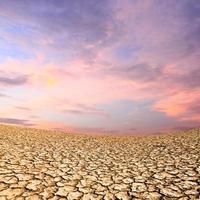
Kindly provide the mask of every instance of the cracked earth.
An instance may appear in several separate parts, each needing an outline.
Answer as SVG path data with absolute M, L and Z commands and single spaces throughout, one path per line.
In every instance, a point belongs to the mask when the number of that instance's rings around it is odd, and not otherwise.
M 120 137 L 108 136 L 84 136 L 40 130 L 0 125 L 0 200 L 12 199 L 23 200 L 39 200 L 41 199 L 62 200 L 66 199 L 71 200 L 118 200 L 145 199 L 149 200 L 170 199 L 179 199 L 183 200 L 192 199 L 200 199 L 200 130 L 196 129 L 186 132 L 178 133 L 171 135 L 135 137 L 133 136 Z

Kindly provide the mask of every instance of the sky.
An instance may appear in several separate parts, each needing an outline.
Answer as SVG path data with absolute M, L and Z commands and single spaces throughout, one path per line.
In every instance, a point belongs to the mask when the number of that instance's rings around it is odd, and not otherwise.
M 102 0 L 8 0 L 0 0 L 0 123 L 19 125 L 47 129 L 64 130 L 75 133 L 141 134 L 157 133 L 165 131 L 182 130 L 200 126 L 200 1 L 196 0 Z

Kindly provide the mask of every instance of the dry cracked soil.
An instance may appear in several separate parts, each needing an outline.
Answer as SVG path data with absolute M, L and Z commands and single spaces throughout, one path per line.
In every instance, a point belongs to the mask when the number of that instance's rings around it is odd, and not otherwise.
M 179 199 L 183 200 L 192 199 L 200 199 L 200 129 L 194 129 L 190 131 L 164 135 L 136 137 L 137 136 L 125 136 L 121 137 L 113 136 L 89 136 L 68 134 L 60 132 L 16 127 L 12 126 L 0 125 L 0 200 L 12 199 L 21 200 L 39 200 L 41 199 L 62 200 L 66 199 L 71 200 L 119 200 L 142 199 L 152 200 L 167 199 Z

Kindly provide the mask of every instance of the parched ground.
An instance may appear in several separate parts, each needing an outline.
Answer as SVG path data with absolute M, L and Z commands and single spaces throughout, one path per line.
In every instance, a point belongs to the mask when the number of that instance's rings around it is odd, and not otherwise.
M 107 200 L 152 199 L 180 199 L 184 200 L 191 199 L 200 199 L 200 130 L 197 129 L 183 133 L 178 133 L 171 135 L 140 137 L 88 136 L 72 135 L 63 133 L 16 127 L 0 125 L 0 200 L 9 199 L 16 199 L 20 200 L 27 199 L 33 200 L 42 199 L 50 199 L 54 200 L 61 199 L 77 200 L 81 199 L 86 200 L 99 200 L 103 199 Z

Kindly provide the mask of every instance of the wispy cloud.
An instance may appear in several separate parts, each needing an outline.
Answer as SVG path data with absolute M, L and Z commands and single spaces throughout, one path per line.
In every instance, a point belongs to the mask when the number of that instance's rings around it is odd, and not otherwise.
M 2 93 L 0 93 L 0 98 L 5 97 L 7 97 L 7 95 Z
M 16 106 L 17 109 L 26 111 L 30 111 L 31 109 L 26 107 L 20 106 Z
M 29 126 L 33 126 L 34 125 L 32 122 L 31 124 L 29 120 L 18 119 L 12 118 L 0 118 L 0 123 L 13 124 L 20 125 Z
M 26 75 L 22 75 L 8 74 L 4 72 L 0 71 L 0 85 L 13 86 L 21 85 L 25 84 L 28 80 L 28 76 Z
M 65 113 L 79 115 L 87 115 L 92 116 L 92 115 L 96 116 L 107 117 L 105 118 L 109 117 L 109 114 L 104 111 L 103 109 L 99 109 L 94 106 L 90 105 L 90 106 L 84 104 L 78 103 L 76 104 L 68 102 L 68 105 L 71 107 L 63 109 L 64 114 Z
M 94 115 L 99 116 L 108 117 L 109 115 L 101 111 L 92 111 L 82 110 L 70 109 L 66 109 L 65 108 L 64 113 L 74 114 L 79 115 Z
M 121 67 L 119 66 L 115 66 L 109 69 L 109 67 L 106 71 L 105 74 L 110 74 L 119 76 L 125 79 L 128 79 L 141 82 L 153 82 L 159 79 L 162 75 L 162 67 L 158 66 L 149 66 L 148 64 L 142 63 L 143 64 L 138 64 L 131 66 L 125 66 Z

